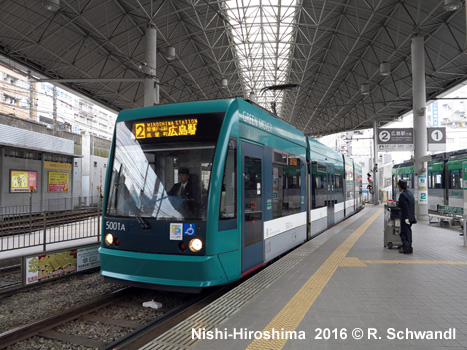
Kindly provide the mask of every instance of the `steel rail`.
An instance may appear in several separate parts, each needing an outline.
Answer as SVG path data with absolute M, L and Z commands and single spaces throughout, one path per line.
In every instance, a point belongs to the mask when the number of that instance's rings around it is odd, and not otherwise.
M 131 350 L 139 348 L 143 346 L 197 312 L 238 285 L 241 281 L 238 281 L 229 285 L 207 290 L 181 305 L 165 313 L 151 322 L 145 325 L 110 344 L 106 345 L 105 350 Z
M 100 309 L 111 304 L 127 295 L 131 287 L 126 287 L 107 295 L 95 298 L 89 302 L 44 319 L 34 322 L 30 324 L 18 327 L 0 334 L 0 349 L 2 349 L 26 339 L 30 338 L 40 333 L 51 329 L 68 322 L 79 318 L 84 315 L 91 313 L 96 310 Z

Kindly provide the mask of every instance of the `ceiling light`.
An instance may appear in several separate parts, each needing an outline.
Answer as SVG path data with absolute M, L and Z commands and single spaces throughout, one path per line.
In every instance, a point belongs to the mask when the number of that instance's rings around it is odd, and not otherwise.
M 253 102 L 256 102 L 256 96 L 254 92 L 252 91 L 251 91 L 249 96 L 249 100 Z
M 390 63 L 386 62 L 382 62 L 380 65 L 380 75 L 385 76 L 391 75 L 390 74 Z
M 60 5 L 59 0 L 43 0 L 43 7 L 47 10 L 54 12 L 58 11 L 60 9 Z
M 461 0 L 444 0 L 444 10 L 449 11 L 454 11 L 459 9 L 462 5 L 462 4 Z
M 223 89 L 227 89 L 228 85 L 228 80 L 224 78 L 221 80 L 221 86 Z
M 361 84 L 361 88 L 360 91 L 362 95 L 369 95 L 370 91 L 370 86 L 367 84 L 363 84 L 362 86 Z
M 172 61 L 176 58 L 175 49 L 174 47 L 167 47 L 166 51 L 166 55 L 165 56 L 168 61 Z

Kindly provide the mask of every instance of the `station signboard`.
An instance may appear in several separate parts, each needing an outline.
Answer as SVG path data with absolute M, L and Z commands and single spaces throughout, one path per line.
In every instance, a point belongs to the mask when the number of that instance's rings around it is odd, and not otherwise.
M 427 174 L 422 174 L 418 175 L 419 186 L 418 195 L 418 202 L 421 204 L 428 204 L 428 193 L 427 178 Z
M 432 126 L 434 127 L 438 127 L 439 125 L 439 110 L 438 101 L 434 101 L 431 106 L 432 108 Z
M 382 152 L 405 151 L 413 151 L 414 147 L 413 128 L 385 128 L 383 129 L 377 129 L 377 137 L 378 151 Z
M 432 128 L 427 128 L 428 152 L 429 151 L 446 151 L 446 128 L 444 127 L 434 127 Z

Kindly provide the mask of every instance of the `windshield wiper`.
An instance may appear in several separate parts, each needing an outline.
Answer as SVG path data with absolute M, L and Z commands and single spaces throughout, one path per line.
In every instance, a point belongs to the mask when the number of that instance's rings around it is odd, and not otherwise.
M 138 222 L 144 230 L 145 229 L 150 229 L 151 227 L 149 223 L 136 211 L 135 212 L 135 216 Z

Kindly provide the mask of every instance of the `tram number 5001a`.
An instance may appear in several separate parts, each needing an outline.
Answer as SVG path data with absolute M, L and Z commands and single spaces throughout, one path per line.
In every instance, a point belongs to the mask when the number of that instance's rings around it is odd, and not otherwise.
M 125 226 L 123 223 L 119 222 L 107 221 L 106 224 L 106 230 L 123 231 L 125 231 Z

